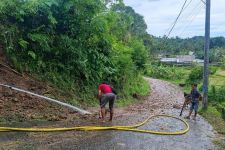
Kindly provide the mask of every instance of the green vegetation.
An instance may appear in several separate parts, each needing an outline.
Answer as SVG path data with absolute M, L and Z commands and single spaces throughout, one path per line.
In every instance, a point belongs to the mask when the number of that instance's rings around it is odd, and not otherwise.
M 225 134 L 225 122 L 223 118 L 222 119 L 221 114 L 214 106 L 210 105 L 209 106 L 207 110 L 201 110 L 200 113 L 202 116 L 208 120 L 210 124 L 212 124 L 214 128 L 217 132 L 221 134 Z
M 43 80 L 49 81 L 64 91 L 76 95 L 76 99 L 70 101 L 75 104 L 78 99 L 80 103 L 97 104 L 93 99 L 97 92 L 97 86 L 101 81 L 106 80 L 114 86 L 119 92 L 119 96 L 123 99 L 131 99 L 133 94 L 142 95 L 147 94 L 149 89 L 141 75 L 145 70 L 145 64 L 148 62 L 149 36 L 146 32 L 147 27 L 143 18 L 130 7 L 125 6 L 122 1 L 115 3 L 111 3 L 110 7 L 106 7 L 107 2 L 100 0 L 9 0 L 0 0 L 0 28 L 2 32 L 0 34 L 0 44 L 3 45 L 7 58 L 14 67 L 21 72 L 25 72 L 39 76 Z
M 182 39 L 178 37 L 174 38 L 170 38 L 168 39 L 165 37 L 153 37 L 152 40 L 152 46 L 151 50 L 152 54 L 156 55 L 160 54 L 172 56 L 175 55 L 182 55 L 187 54 L 191 51 L 194 52 L 195 56 L 200 59 L 203 59 L 204 55 L 203 53 L 204 45 L 204 37 L 200 36 L 198 36 L 194 37 L 185 39 Z M 211 63 L 215 63 L 222 62 L 225 54 L 225 38 L 223 37 L 214 37 L 216 38 L 211 38 L 210 43 L 210 48 L 209 59 Z
M 225 77 L 224 70 L 219 67 L 211 66 L 210 65 L 209 88 L 209 106 L 207 110 L 202 110 L 200 111 L 201 115 L 205 117 L 214 128 L 221 134 L 225 134 Z M 150 74 L 154 77 L 166 80 L 173 83 L 177 85 L 183 84 L 184 85 L 183 90 L 188 93 L 190 92 L 192 83 L 197 83 L 200 91 L 202 90 L 202 86 L 203 68 L 195 65 L 193 66 L 180 67 L 174 66 L 158 65 L 160 66 L 153 68 L 158 70 L 157 71 L 162 73 L 161 77 L 159 72 L 157 77 L 154 73 Z M 180 79 L 178 75 L 175 74 L 177 73 L 181 73 L 181 77 Z M 167 70 L 167 74 L 162 70 Z
M 152 63 L 154 64 L 149 65 L 146 73 L 147 76 L 150 76 L 154 78 L 157 78 L 169 80 L 177 80 L 182 79 L 185 74 L 185 72 L 183 72 L 183 69 L 175 66 L 169 66 L 161 64 L 156 64 Z
M 191 70 L 190 75 L 189 73 L 187 80 L 186 78 L 186 83 L 190 85 L 194 83 L 197 83 L 198 84 L 202 81 L 203 77 L 203 68 L 202 67 L 194 66 Z
M 209 105 L 207 110 L 200 109 L 200 113 L 213 127 L 219 134 L 225 135 L 225 71 L 222 67 L 222 69 L 219 67 L 210 66 L 209 87 Z M 198 83 L 199 87 L 198 85 L 200 92 L 202 89 L 202 83 L 203 71 L 202 67 L 196 66 L 197 65 L 191 66 L 187 66 L 181 67 L 158 64 L 153 67 L 149 67 L 148 75 L 157 78 L 169 81 L 177 85 L 183 85 L 183 91 L 187 93 L 190 93 L 192 83 Z M 225 148 L 225 144 L 223 139 L 218 138 L 213 142 L 216 144 L 221 148 L 223 149 Z M 179 74 L 181 75 L 176 75 Z
M 137 99 L 130 99 L 120 98 L 120 95 L 118 98 L 120 99 L 117 101 L 117 105 L 120 106 L 126 106 L 133 103 L 137 102 L 145 96 L 148 95 L 150 90 L 149 83 L 144 80 L 143 81 L 141 77 L 138 78 L 136 78 L 127 82 L 131 84 L 129 84 L 128 83 L 126 87 L 124 87 L 128 90 L 122 90 L 125 91 L 130 91 L 130 93 L 124 93 L 124 95 L 131 95 L 131 93 L 133 97 Z M 139 93 L 140 94 L 135 94 L 135 93 Z M 130 83 L 133 82 L 135 83 Z
M 209 106 L 207 110 L 200 110 L 201 115 L 205 117 L 218 133 L 225 135 L 225 72 L 225 37 L 217 37 L 215 38 L 211 38 L 209 60 L 211 64 L 210 69 L 209 76 Z M 177 85 L 182 86 L 183 92 L 190 93 L 191 88 L 191 84 L 197 83 L 200 91 L 202 91 L 203 67 L 192 64 L 192 66 L 177 66 L 162 64 L 154 60 L 148 67 L 146 74 L 151 77 L 166 80 Z M 204 37 L 196 37 L 184 39 L 178 38 L 180 37 L 166 39 L 166 37 L 152 37 L 151 56 L 155 56 L 155 60 L 158 56 L 169 57 L 174 57 L 177 55 L 186 55 L 193 51 L 196 58 L 203 59 L 204 53 L 203 55 L 204 43 Z M 214 142 L 222 148 L 225 148 L 225 143 L 221 140 L 217 140 Z M 213 64 L 216 65 L 216 66 L 211 65 Z
M 210 103 L 207 110 L 203 110 L 203 108 L 200 112 L 200 113 L 213 127 L 219 134 L 224 135 L 225 135 L 225 120 L 224 116 L 225 112 L 222 113 L 220 108 L 219 110 L 217 105 L 221 105 L 217 102 L 213 102 L 213 99 L 210 98 Z M 219 138 L 218 136 L 216 140 L 214 140 L 214 142 L 215 144 L 219 146 L 219 147 L 223 149 L 225 148 L 225 144 L 224 140 Z
M 218 140 L 214 140 L 213 143 L 219 146 L 220 148 L 225 149 L 225 142 L 224 144 L 223 139 L 216 139 Z

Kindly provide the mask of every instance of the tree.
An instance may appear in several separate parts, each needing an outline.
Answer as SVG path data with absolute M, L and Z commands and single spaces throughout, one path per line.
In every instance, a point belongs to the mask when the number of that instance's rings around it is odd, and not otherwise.
M 92 86 L 96 86 L 101 81 L 107 79 L 122 89 L 126 90 L 127 85 L 132 85 L 139 80 L 134 79 L 139 78 L 140 70 L 144 70 L 144 65 L 146 61 L 147 54 L 143 40 L 146 33 L 146 25 L 142 17 L 139 15 L 130 7 L 125 6 L 121 0 L 117 3 L 112 3 L 112 7 L 107 7 L 105 1 L 99 0 L 28 0 L 14 0 L 10 1 L 6 0 L 0 0 L 0 28 L 2 32 L 0 34 L 0 43 L 4 45 L 6 53 L 11 63 L 11 65 L 22 72 L 29 72 L 38 75 L 62 88 L 75 89 L 79 90 L 78 94 L 84 92 Z

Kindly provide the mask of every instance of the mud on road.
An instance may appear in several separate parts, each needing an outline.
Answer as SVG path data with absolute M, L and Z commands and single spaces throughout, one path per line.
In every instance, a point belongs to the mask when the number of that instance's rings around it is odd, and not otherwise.
M 42 120 L 57 121 L 61 120 L 70 119 L 67 117 L 74 114 L 74 112 L 67 109 L 51 103 L 47 102 L 40 98 L 16 91 L 6 87 L 0 86 L 0 122 L 7 122 L 18 121 L 22 122 L 30 120 L 38 120 L 36 119 Z M 49 84 L 41 82 L 26 74 L 21 74 L 17 72 L 12 71 L 12 69 L 5 64 L 2 63 L 1 59 L 2 59 L 0 54 L 0 83 L 9 85 L 17 87 L 26 90 L 42 95 L 53 98 L 57 97 L 61 100 L 65 99 L 65 95 L 64 97 L 56 93 L 60 93 L 56 88 Z
M 188 121 L 190 125 L 190 130 L 186 135 L 170 136 L 156 135 L 141 133 L 113 131 L 86 131 L 88 132 L 80 131 L 61 132 L 47 133 L 27 133 L 21 132 L 17 133 L 13 132 L 9 133 L 0 133 L 0 148 L 5 149 L 69 149 L 106 150 L 118 150 L 116 149 L 133 150 L 143 149 L 150 150 L 199 150 L 220 149 L 212 143 L 215 136 L 213 129 L 203 118 L 199 116 L 196 121 L 190 120 Z M 115 113 L 116 113 L 115 120 L 111 123 L 102 124 L 97 121 L 97 115 L 92 115 L 94 116 L 80 118 L 68 121 L 48 122 L 28 122 L 20 124 L 11 124 L 11 126 L 45 126 L 64 127 L 84 125 L 104 125 L 108 126 L 113 125 L 130 125 L 142 121 L 150 115 L 157 114 L 168 114 L 178 116 L 180 110 L 178 109 L 182 104 L 184 100 L 182 90 L 178 87 L 165 81 L 154 79 L 150 79 L 146 78 L 151 85 L 151 94 L 143 101 L 138 104 L 134 104 L 126 108 L 116 108 Z M 162 131 L 176 131 L 185 127 L 182 124 L 172 119 L 158 118 L 140 128 Z M 187 109 L 184 114 L 187 114 Z M 175 104 L 177 108 L 174 108 Z M 97 112 L 96 108 L 95 112 Z

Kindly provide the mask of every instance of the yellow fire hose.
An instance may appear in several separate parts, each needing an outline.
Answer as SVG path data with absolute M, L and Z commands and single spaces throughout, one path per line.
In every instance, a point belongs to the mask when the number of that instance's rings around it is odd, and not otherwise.
M 184 120 L 180 118 L 168 115 L 154 115 L 156 116 L 151 116 L 142 122 L 138 124 L 130 126 L 113 126 L 109 127 L 99 126 L 83 126 L 77 127 L 59 128 L 22 128 L 4 127 L 0 127 L 0 132 L 20 131 L 27 132 L 48 132 L 65 131 L 70 131 L 74 130 L 79 131 L 91 131 L 110 130 L 114 130 L 127 131 L 138 132 L 154 134 L 165 135 L 179 135 L 187 133 L 189 130 L 189 124 Z M 153 118 L 155 118 L 156 117 L 162 117 L 173 118 L 182 122 L 183 122 L 186 128 L 180 131 L 166 132 L 156 131 L 150 130 L 136 129 L 141 126 L 142 126 L 148 122 Z

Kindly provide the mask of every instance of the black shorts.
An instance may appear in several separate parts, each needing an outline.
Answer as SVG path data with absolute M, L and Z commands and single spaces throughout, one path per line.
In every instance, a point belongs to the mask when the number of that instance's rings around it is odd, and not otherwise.
M 100 107 L 103 108 L 105 107 L 108 102 L 109 104 L 109 108 L 112 109 L 113 107 L 116 96 L 114 93 L 106 93 L 108 94 L 103 94 L 100 101 Z

